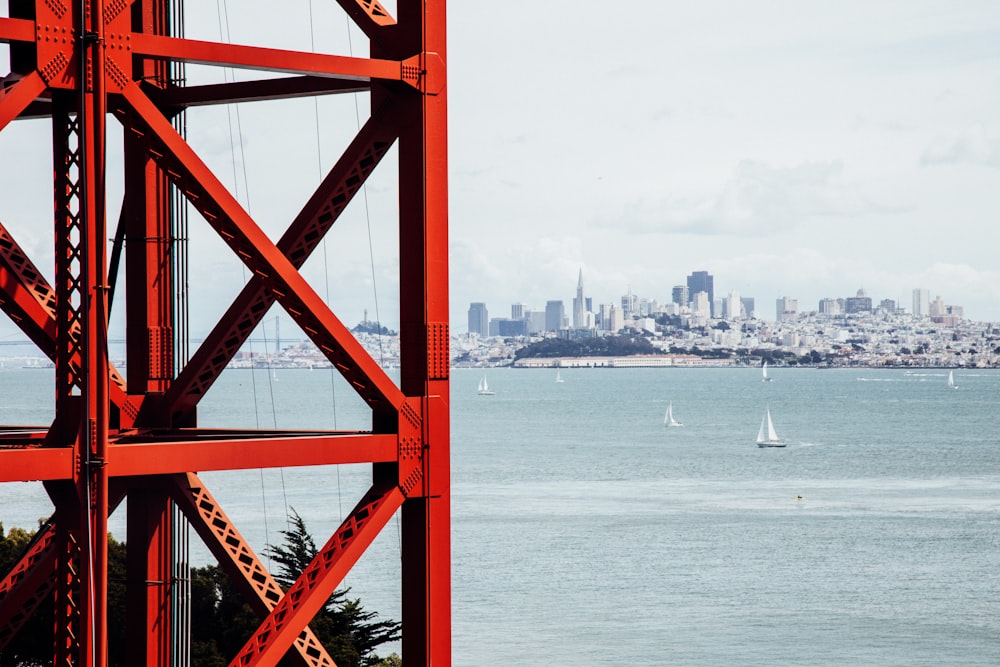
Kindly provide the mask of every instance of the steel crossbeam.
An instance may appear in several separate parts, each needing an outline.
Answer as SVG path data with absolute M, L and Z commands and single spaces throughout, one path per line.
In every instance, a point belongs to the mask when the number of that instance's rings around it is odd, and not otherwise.
M 446 57 L 444 0 L 397 0 L 395 17 L 377 0 L 336 0 L 370 42 L 366 58 L 187 39 L 174 32 L 179 0 L 16 0 L 0 20 L 0 44 L 9 45 L 11 72 L 0 72 L 0 132 L 16 132 L 19 118 L 49 118 L 52 127 L 54 272 L 51 286 L 7 226 L 0 225 L 0 308 L 55 365 L 55 414 L 49 427 L 0 426 L 0 482 L 42 480 L 58 519 L 45 527 L 12 571 L 0 574 L 0 648 L 46 598 L 55 602 L 53 664 L 104 667 L 107 663 L 108 517 L 124 496 L 129 497 L 126 595 L 130 664 L 174 665 L 184 619 L 174 616 L 173 571 L 174 507 L 178 507 L 263 620 L 232 665 L 274 665 L 287 654 L 300 665 L 334 665 L 307 625 L 392 516 L 401 513 L 403 655 L 407 666 L 450 665 L 450 541 L 448 392 Z M 364 92 L 370 100 L 370 116 L 276 243 L 272 242 L 171 123 L 176 113 L 189 107 Z M 283 307 L 372 410 L 370 432 L 205 430 L 197 426 L 197 405 L 273 306 Z M 393 383 L 299 271 L 392 147 L 398 148 L 401 384 Z M 369 463 L 374 483 L 291 589 L 283 592 L 193 471 L 332 464 Z M 175 356 L 183 344 L 177 323 L 178 192 L 253 275 L 190 360 Z M 125 244 L 127 378 L 111 365 L 108 353 L 109 296 L 114 288 L 107 253 L 108 146 L 106 124 L 112 117 L 124 126 L 125 193 L 121 219 Z M 188 86 L 175 70 L 187 62 L 267 73 L 258 81 Z

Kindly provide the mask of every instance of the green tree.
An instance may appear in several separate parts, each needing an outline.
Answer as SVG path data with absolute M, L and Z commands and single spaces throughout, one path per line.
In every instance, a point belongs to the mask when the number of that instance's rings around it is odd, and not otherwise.
M 0 652 L 0 667 L 37 667 L 52 665 L 54 640 L 54 616 L 53 597 L 47 596 L 15 635 Z M 113 666 L 124 666 L 125 616 L 125 545 L 108 535 L 108 624 L 109 664 Z M 0 577 L 7 575 L 38 536 L 38 531 L 29 531 L 15 527 L 6 532 L 0 522 Z
M 259 619 L 218 564 L 191 569 L 192 643 L 192 662 L 199 667 L 225 667 L 240 650 L 259 625 Z M 401 626 L 398 622 L 377 620 L 377 613 L 364 610 L 359 599 L 347 598 L 350 588 L 333 593 L 309 626 L 339 667 L 400 667 L 401 661 L 395 653 L 382 660 L 374 651 L 379 645 L 399 639 Z M 0 652 L 0 667 L 44 667 L 52 664 L 54 639 L 53 601 L 50 595 L 27 621 L 20 631 Z M 108 596 L 109 666 L 118 667 L 125 665 L 126 587 L 126 545 L 109 535 Z M 286 591 L 319 551 L 300 516 L 292 510 L 289 530 L 281 532 L 285 540 L 282 545 L 269 547 L 265 553 L 279 566 L 275 578 Z M 6 534 L 0 522 L 0 578 L 8 573 L 36 538 L 36 532 L 13 527 Z
M 335 590 L 319 613 L 309 625 L 339 667 L 373 667 L 381 661 L 374 651 L 379 645 L 400 639 L 400 622 L 377 620 L 377 612 L 364 611 L 359 599 L 347 597 L 350 588 Z M 289 529 L 281 532 L 285 542 L 281 545 L 268 547 L 264 554 L 279 567 L 274 577 L 286 591 L 319 552 L 301 517 L 295 510 L 290 509 Z

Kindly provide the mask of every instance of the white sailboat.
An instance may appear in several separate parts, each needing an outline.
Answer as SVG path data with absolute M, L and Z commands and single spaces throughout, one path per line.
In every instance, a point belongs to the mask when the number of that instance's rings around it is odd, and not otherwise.
M 675 419 L 672 413 L 672 402 L 668 402 L 668 407 L 665 414 L 664 421 L 664 426 L 671 427 L 680 427 L 684 425 Z
M 767 367 L 767 363 L 764 359 L 762 366 L 762 382 L 769 382 L 773 379 L 768 376 Z
M 952 370 L 949 370 L 947 384 L 949 388 L 956 389 L 958 388 L 955 382 L 953 372 Z
M 561 377 L 560 372 L 558 369 L 555 381 L 557 383 L 563 383 L 564 381 Z
M 486 376 L 484 373 L 479 383 L 478 390 L 478 395 L 493 395 L 496 393 L 489 388 Z
M 758 447 L 786 447 L 786 442 L 778 436 L 774 427 L 770 412 L 768 407 L 765 415 L 761 423 L 756 440 Z

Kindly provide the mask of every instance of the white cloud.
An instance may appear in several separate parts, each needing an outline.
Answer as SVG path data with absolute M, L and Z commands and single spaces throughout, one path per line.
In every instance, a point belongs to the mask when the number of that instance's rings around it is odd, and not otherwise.
M 921 164 L 927 166 L 955 164 L 969 164 L 1000 168 L 1000 137 L 997 137 L 982 124 L 977 124 L 956 135 L 936 137 L 925 150 L 921 158 Z
M 634 201 L 625 207 L 618 219 L 602 219 L 601 225 L 635 232 L 766 237 L 778 234 L 817 217 L 856 216 L 889 210 L 873 202 L 855 185 L 844 179 L 844 166 L 839 160 L 806 162 L 790 167 L 775 167 L 755 160 L 743 160 L 737 166 L 719 193 L 699 198 L 664 199 L 658 202 Z

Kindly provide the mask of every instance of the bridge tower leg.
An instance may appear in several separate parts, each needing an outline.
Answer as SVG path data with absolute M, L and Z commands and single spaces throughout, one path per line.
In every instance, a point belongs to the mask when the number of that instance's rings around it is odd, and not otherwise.
M 336 0 L 369 41 L 368 58 L 185 39 L 180 0 L 9 0 L 9 17 L 0 18 L 0 44 L 9 45 L 11 72 L 0 72 L 0 132 L 18 132 L 18 120 L 46 118 L 52 123 L 54 268 L 51 285 L 0 217 L 0 307 L 55 366 L 55 411 L 50 424 L 32 428 L 0 426 L 0 494 L 3 482 L 41 481 L 53 507 L 52 517 L 14 568 L 0 577 L 0 652 L 46 597 L 55 601 L 54 664 L 102 667 L 115 660 L 166 667 L 175 663 L 179 628 L 173 626 L 174 524 L 182 515 L 261 617 L 260 624 L 231 665 L 274 665 L 288 654 L 299 665 L 334 665 L 307 625 L 392 516 L 401 513 L 403 658 L 408 666 L 446 667 L 451 663 L 449 404 L 446 44 L 445 0 L 397 0 L 394 16 L 376 0 Z M 368 93 L 369 116 L 320 184 L 289 218 L 286 231 L 273 242 L 176 128 L 173 120 L 188 107 L 358 92 Z M 357 392 L 371 410 L 371 428 L 359 431 L 206 430 L 198 425 L 198 404 L 273 306 L 284 310 Z M 299 270 L 394 145 L 397 153 L 401 378 L 398 386 L 369 355 Z M 196 473 L 200 471 L 343 464 L 370 463 L 373 482 L 292 587 L 283 592 Z M 185 239 L 177 227 L 178 200 L 193 211 L 191 222 L 212 229 L 252 276 L 201 344 L 190 355 L 178 304 L 184 299 L 177 270 Z M 127 503 L 127 646 L 108 645 L 108 518 L 122 502 Z M 266 73 L 253 80 L 190 87 L 175 71 L 188 63 Z M 114 368 L 107 349 L 111 299 L 125 301 L 127 373 Z M 121 149 L 125 175 L 121 211 L 109 209 L 108 154 Z M 115 296 L 118 248 L 107 251 L 110 237 L 123 239 L 127 290 Z M 122 126 L 123 145 L 109 146 L 108 123 Z

